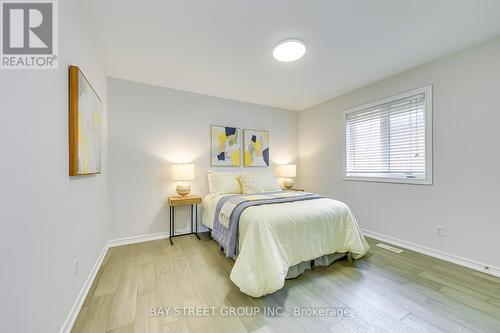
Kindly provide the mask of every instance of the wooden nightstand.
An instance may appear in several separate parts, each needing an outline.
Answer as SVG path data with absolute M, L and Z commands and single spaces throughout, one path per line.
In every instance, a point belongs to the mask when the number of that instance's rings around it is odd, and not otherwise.
M 197 218 L 198 204 L 200 204 L 202 200 L 201 196 L 192 195 L 183 197 L 177 196 L 170 196 L 168 199 L 168 203 L 170 207 L 170 241 L 172 246 L 173 244 L 172 238 L 180 236 L 189 235 L 194 234 L 199 240 L 200 238 L 197 233 Z M 190 206 L 191 226 L 191 232 L 182 234 L 175 235 L 175 207 L 180 206 L 186 206 L 188 205 Z M 194 228 L 192 227 L 194 223 Z M 194 209 L 195 215 L 193 212 Z

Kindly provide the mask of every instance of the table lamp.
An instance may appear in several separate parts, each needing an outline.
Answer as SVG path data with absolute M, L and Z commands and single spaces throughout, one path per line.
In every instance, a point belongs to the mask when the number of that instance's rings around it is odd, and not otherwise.
M 195 173 L 194 170 L 194 164 L 174 164 L 173 166 L 172 179 L 176 181 L 181 181 L 182 183 L 177 185 L 176 189 L 177 193 L 181 196 L 185 196 L 189 194 L 191 190 L 191 186 L 186 182 L 189 181 L 194 180 Z
M 296 165 L 294 164 L 288 164 L 286 165 L 281 165 L 279 168 L 279 176 L 283 178 L 283 186 L 287 189 L 292 189 L 294 186 L 294 182 L 293 178 L 297 177 L 296 176 Z

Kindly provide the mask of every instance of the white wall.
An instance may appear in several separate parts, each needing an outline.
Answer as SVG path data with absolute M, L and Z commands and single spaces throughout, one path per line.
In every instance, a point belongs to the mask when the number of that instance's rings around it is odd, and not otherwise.
M 270 130 L 270 152 L 271 162 L 275 164 L 289 163 L 296 160 L 298 147 L 298 112 L 256 105 L 115 79 L 108 79 L 109 99 L 109 165 L 110 169 L 109 186 L 110 238 L 114 239 L 160 232 L 168 232 L 169 220 L 169 212 L 166 200 L 169 195 L 175 194 L 176 183 L 170 180 L 172 163 L 184 163 L 191 162 L 195 164 L 196 179 L 191 183 L 193 194 L 205 195 L 208 191 L 206 173 L 207 169 L 226 171 L 232 169 L 225 167 L 210 167 L 210 125 L 215 124 L 254 129 Z M 182 207 L 176 210 L 176 230 L 188 226 L 188 208 Z
M 84 33 L 87 29 L 80 18 L 77 0 L 59 1 L 60 16 L 60 57 L 58 70 L 20 70 L 0 71 L 0 157 L 0 248 L 1 276 L 0 324 L 2 332 L 56 332 L 60 330 L 73 304 L 107 239 L 107 195 L 106 136 L 104 136 L 103 174 L 98 176 L 70 178 L 68 172 L 68 64 L 75 64 L 80 66 L 104 102 L 104 115 L 106 115 L 106 81 L 95 53 L 92 38 Z M 74 259 L 79 259 L 79 274 L 75 277 L 72 272 Z
M 500 169 L 500 111 L 498 98 L 500 90 L 500 38 L 491 41 L 408 71 L 323 103 L 300 113 L 299 125 L 300 131 L 299 141 L 300 163 L 299 171 L 301 183 L 305 188 L 346 202 L 351 206 L 362 228 L 455 255 L 500 267 L 500 208 L 500 193 L 497 173 Z M 346 181 L 342 180 L 343 122 L 343 111 L 348 108 L 430 84 L 434 86 L 433 120 L 434 124 L 434 186 L 428 186 Z M 446 238 L 435 237 L 437 224 L 446 226 Z

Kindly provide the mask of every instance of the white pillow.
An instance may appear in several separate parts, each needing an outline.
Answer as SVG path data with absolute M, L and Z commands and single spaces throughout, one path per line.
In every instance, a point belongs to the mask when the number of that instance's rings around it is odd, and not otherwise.
M 256 173 L 261 180 L 262 185 L 265 191 L 278 191 L 282 190 L 277 179 L 275 175 L 272 171 L 263 171 L 265 172 L 260 172 Z
M 240 183 L 238 179 L 239 173 L 237 172 L 212 172 L 208 171 L 208 181 L 210 193 L 215 194 L 241 194 L 242 192 Z
M 264 172 L 247 173 L 241 174 L 239 178 L 243 194 L 276 191 L 280 191 L 282 190 L 274 174 L 268 170 Z

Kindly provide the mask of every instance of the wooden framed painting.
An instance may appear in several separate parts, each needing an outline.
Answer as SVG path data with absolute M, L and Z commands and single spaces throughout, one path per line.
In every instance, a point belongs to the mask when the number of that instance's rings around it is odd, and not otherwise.
M 97 174 L 101 173 L 101 133 L 102 111 L 102 103 L 99 97 L 80 69 L 76 66 L 70 66 L 69 69 L 69 167 L 69 175 L 72 176 Z
M 228 166 L 239 167 L 241 163 L 240 160 L 241 138 L 241 129 L 234 127 L 211 125 L 211 166 Z
M 269 132 L 261 130 L 256 130 L 244 129 L 244 167 L 251 167 L 262 166 L 266 167 L 269 166 Z

